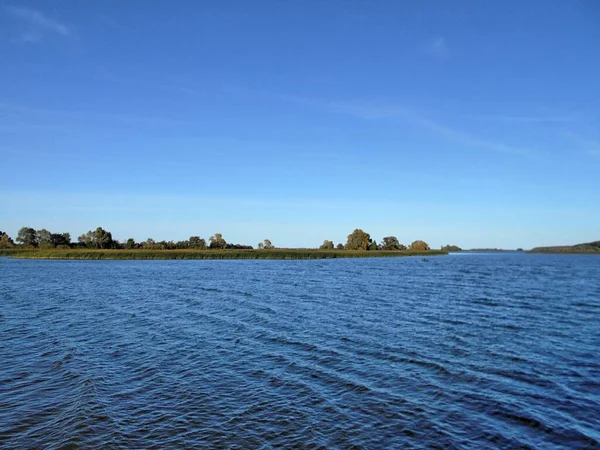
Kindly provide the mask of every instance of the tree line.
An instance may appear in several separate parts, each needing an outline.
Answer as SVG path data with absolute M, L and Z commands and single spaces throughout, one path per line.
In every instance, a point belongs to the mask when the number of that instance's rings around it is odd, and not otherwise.
M 334 242 L 326 239 L 319 248 L 324 249 L 353 250 L 374 251 L 380 250 L 393 251 L 413 250 L 416 251 L 426 251 L 431 250 L 429 245 L 425 241 L 419 240 L 413 241 L 408 247 L 400 243 L 397 237 L 393 236 L 385 236 L 379 244 L 369 234 L 361 229 L 355 229 L 352 233 L 348 235 L 347 240 L 345 244 L 340 243 L 334 247 Z
M 254 249 L 249 245 L 245 245 L 228 243 L 223 237 L 221 233 L 215 233 L 208 241 L 198 236 L 191 236 L 188 240 L 178 241 L 157 241 L 151 238 L 138 242 L 132 237 L 123 242 L 114 239 L 111 232 L 99 227 L 94 230 L 90 230 L 77 238 L 77 242 L 72 242 L 70 233 L 52 233 L 46 229 L 36 230 L 30 227 L 23 227 L 19 230 L 15 241 L 6 233 L 0 230 L 0 248 L 22 247 L 48 249 L 52 248 L 63 249 L 79 248 L 94 249 L 147 249 L 158 250 L 181 249 Z M 270 240 L 266 239 L 263 243 L 259 243 L 259 248 L 274 248 Z
M 53 233 L 45 229 L 37 230 L 30 227 L 22 227 L 18 232 L 15 242 L 6 232 L 0 231 L 0 248 L 24 247 L 29 248 L 49 248 L 66 249 L 75 248 L 98 249 L 138 249 L 161 250 L 184 249 L 254 249 L 251 245 L 234 244 L 226 242 L 221 233 L 216 233 L 207 240 L 198 236 L 191 236 L 188 240 L 178 241 L 155 241 L 152 237 L 138 243 L 132 237 L 121 243 L 112 237 L 112 233 L 100 227 L 95 230 L 90 230 L 77 238 L 77 242 L 72 242 L 70 233 Z M 340 243 L 336 245 L 330 240 L 325 240 L 319 249 L 326 250 L 352 250 L 375 251 L 379 250 L 394 251 L 410 250 L 417 251 L 425 251 L 430 250 L 430 246 L 423 240 L 415 240 L 408 246 L 401 244 L 396 236 L 385 236 L 379 244 L 366 232 L 361 229 L 356 229 L 348 236 L 345 244 Z M 272 249 L 276 248 L 268 238 L 256 245 L 258 249 Z M 442 246 L 442 250 L 451 251 L 460 251 L 461 249 L 454 245 Z

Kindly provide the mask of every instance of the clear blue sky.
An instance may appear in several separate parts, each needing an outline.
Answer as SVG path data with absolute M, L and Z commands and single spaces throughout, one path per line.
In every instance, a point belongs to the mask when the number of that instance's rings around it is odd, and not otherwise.
M 435 247 L 445 244 L 515 248 L 600 240 L 600 2 L 594 1 L 227 1 L 54 1 L 22 2 L 0 1 L 0 229 L 14 236 L 22 225 L 78 235 L 102 225 L 118 239 L 185 239 L 194 234 L 207 238 L 218 231 L 230 242 L 253 245 L 267 237 L 277 246 L 317 246 L 325 239 L 341 242 L 355 228 L 362 228 L 378 240 L 395 234 L 403 244 L 422 238 Z

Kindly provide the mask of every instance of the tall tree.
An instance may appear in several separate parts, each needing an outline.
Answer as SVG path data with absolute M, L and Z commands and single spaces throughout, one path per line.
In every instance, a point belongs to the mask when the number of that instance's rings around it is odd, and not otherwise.
M 410 250 L 421 251 L 426 251 L 430 250 L 430 249 L 429 245 L 425 242 L 421 240 L 417 240 L 413 242 L 412 242 L 410 246 Z
M 371 241 L 369 234 L 365 232 L 361 229 L 355 229 L 349 236 L 348 234 L 348 239 L 345 248 L 352 250 L 367 250 Z
M 78 238 L 79 243 L 89 248 L 106 249 L 110 248 L 114 248 L 115 242 L 112 238 L 112 234 L 101 227 L 99 227 L 94 231 L 89 231 Z
M 201 238 L 198 236 L 191 236 L 189 239 L 189 248 L 200 249 L 206 249 L 207 245 L 205 239 Z
M 333 249 L 334 247 L 333 241 L 328 240 L 324 240 L 323 244 L 318 248 L 322 249 L 326 249 L 325 250 L 329 249 Z
M 113 243 L 112 234 L 101 227 L 98 227 L 93 233 L 94 243 L 95 247 L 100 249 L 111 248 Z
M 79 236 L 78 239 L 79 244 L 85 247 L 89 248 L 93 248 L 94 246 L 94 235 L 92 231 L 91 230 L 86 233 Z
M 38 245 L 36 230 L 32 228 L 28 227 L 22 227 L 19 231 L 16 240 L 25 246 L 30 247 L 37 247 Z
M 55 247 L 59 247 L 59 246 L 63 247 L 72 245 L 71 244 L 71 240 L 70 233 L 64 233 L 60 234 L 56 233 L 52 233 L 50 236 L 50 242 L 51 246 Z
M 271 241 L 269 239 L 265 239 L 263 242 L 263 245 L 264 249 L 273 249 L 275 248 Z
M 14 247 L 14 243 L 11 237 L 6 233 L 2 231 L 0 231 L 0 248 L 9 248 Z
M 141 243 L 142 248 L 147 249 L 158 249 L 158 245 L 154 239 L 150 238 L 147 239 L 147 240 Z
M 51 238 L 51 232 L 45 229 L 41 229 L 36 231 L 36 239 L 39 247 L 52 247 Z
M 210 243 L 209 247 L 212 249 L 222 249 L 226 248 L 227 244 L 227 243 L 223 238 L 221 233 L 215 233 L 215 235 L 211 236 L 209 239 Z
M 389 237 L 384 237 L 380 245 L 382 250 L 406 250 L 406 246 L 400 243 L 399 243 L 398 239 L 394 236 L 387 236 Z

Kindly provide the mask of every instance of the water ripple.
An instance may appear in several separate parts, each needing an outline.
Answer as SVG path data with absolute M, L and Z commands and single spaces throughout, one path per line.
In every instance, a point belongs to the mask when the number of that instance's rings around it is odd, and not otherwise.
M 440 256 L 423 265 L 420 258 L 313 261 L 25 261 L 0 259 L 0 448 L 474 448 L 600 448 L 600 289 L 600 260 L 595 256 L 495 255 Z

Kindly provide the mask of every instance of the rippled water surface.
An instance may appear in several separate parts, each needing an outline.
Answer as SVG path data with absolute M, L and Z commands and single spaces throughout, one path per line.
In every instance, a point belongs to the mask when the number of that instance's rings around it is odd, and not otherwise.
M 464 254 L 430 258 L 388 258 L 314 261 L 44 261 L 0 259 L 0 448 L 165 448 L 169 447 L 234 448 L 600 448 L 600 256 L 503 254 Z

